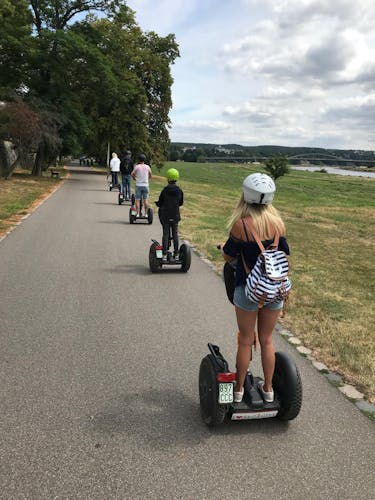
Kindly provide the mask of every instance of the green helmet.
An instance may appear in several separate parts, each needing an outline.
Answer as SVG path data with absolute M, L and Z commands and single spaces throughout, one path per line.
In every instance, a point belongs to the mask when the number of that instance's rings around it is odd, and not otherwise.
M 168 181 L 178 181 L 179 177 L 179 173 L 177 169 L 173 168 L 171 168 L 167 171 L 166 176 Z

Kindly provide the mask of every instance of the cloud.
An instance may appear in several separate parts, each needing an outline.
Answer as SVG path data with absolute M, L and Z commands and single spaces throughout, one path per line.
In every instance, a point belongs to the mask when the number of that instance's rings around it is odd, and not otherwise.
M 333 123 L 341 122 L 348 123 L 358 129 L 366 130 L 375 128 L 375 94 L 364 97 L 360 97 L 350 98 L 333 104 L 330 108 L 326 110 L 322 117 L 323 119 Z
M 374 35 L 366 37 L 365 33 L 370 29 L 368 23 L 359 18 L 359 14 L 364 11 L 364 6 L 344 0 L 340 0 L 332 4 L 325 1 L 274 1 L 273 6 L 273 18 L 260 22 L 256 26 L 251 28 L 251 32 L 243 37 L 225 45 L 220 55 L 223 63 L 228 71 L 250 74 L 254 77 L 271 79 L 278 78 L 284 81 L 296 79 L 301 82 L 312 81 L 321 86 L 339 85 L 356 82 L 360 83 L 364 80 L 363 75 L 375 57 Z M 375 7 L 364 0 L 369 11 L 375 16 Z M 353 25 L 353 17 L 357 19 L 357 25 Z
M 325 147 L 343 147 L 373 149 L 374 123 L 369 115 L 374 116 L 373 96 L 375 92 L 375 32 L 373 22 L 375 15 L 375 2 L 367 0 L 255 0 L 208 0 L 204 2 L 176 0 L 129 0 L 129 4 L 137 13 L 137 19 L 143 29 L 152 29 L 162 35 L 173 32 L 180 47 L 181 56 L 172 68 L 174 80 L 172 94 L 174 106 L 171 112 L 171 139 L 175 141 L 253 144 L 307 145 Z

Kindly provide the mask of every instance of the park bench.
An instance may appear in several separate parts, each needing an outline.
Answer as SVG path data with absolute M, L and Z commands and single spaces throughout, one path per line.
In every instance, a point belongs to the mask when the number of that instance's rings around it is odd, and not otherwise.
M 60 175 L 60 172 L 56 170 L 52 169 L 50 169 L 52 179 L 53 178 L 59 179 Z

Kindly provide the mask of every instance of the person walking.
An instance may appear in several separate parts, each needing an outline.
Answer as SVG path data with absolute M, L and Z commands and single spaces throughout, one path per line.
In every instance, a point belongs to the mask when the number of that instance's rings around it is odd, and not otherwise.
M 254 266 L 261 251 L 253 236 L 250 226 L 252 224 L 265 248 L 269 247 L 273 242 L 277 234 L 279 235 L 278 249 L 289 255 L 290 251 L 285 235 L 285 225 L 278 211 L 273 207 L 272 203 L 276 189 L 273 179 L 264 173 L 256 173 L 246 177 L 243 183 L 242 194 L 232 215 L 228 225 L 230 233 L 226 242 L 221 248 L 224 259 L 229 262 L 237 258 L 234 295 L 233 299 L 239 332 L 236 362 L 237 371 L 234 398 L 234 402 L 241 402 L 244 392 L 244 383 L 251 358 L 252 347 L 255 342 L 255 326 L 257 321 L 258 336 L 261 349 L 261 358 L 264 376 L 264 382 L 260 382 L 259 388 L 263 398 L 266 402 L 274 402 L 274 393 L 272 387 L 272 381 L 275 365 L 275 353 L 272 335 L 277 319 L 283 307 L 283 301 L 267 303 L 259 309 L 259 303 L 251 302 L 245 294 L 246 274 L 245 266 L 251 270 Z
M 140 201 L 142 197 L 144 205 L 143 207 L 144 211 L 144 215 L 147 216 L 149 205 L 148 201 L 149 195 L 149 180 L 152 176 L 151 169 L 149 165 L 145 163 L 147 157 L 143 154 L 139 154 L 139 163 L 135 166 L 133 171 L 131 175 L 135 181 L 135 200 L 137 213 L 137 217 L 141 217 L 140 208 Z

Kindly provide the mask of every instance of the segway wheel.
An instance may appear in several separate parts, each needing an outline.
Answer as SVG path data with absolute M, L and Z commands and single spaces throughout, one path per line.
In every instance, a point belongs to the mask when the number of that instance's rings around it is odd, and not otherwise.
M 159 261 L 161 260 L 156 257 L 156 249 L 157 245 L 156 243 L 152 243 L 150 247 L 149 254 L 149 264 L 150 270 L 153 274 L 154 273 L 160 270 L 162 266 L 161 262 Z
M 135 218 L 132 214 L 132 210 L 130 207 L 129 214 L 129 220 L 130 224 L 133 224 L 135 220 Z
M 121 205 L 123 201 L 122 197 L 121 197 L 119 193 L 118 200 L 118 204 Z
M 297 367 L 293 361 L 283 352 L 276 352 L 275 357 L 275 369 L 272 382 L 273 388 L 279 397 L 281 406 L 277 416 L 280 420 L 288 421 L 296 418 L 300 411 L 302 404 L 302 384 L 300 375 Z
M 218 389 L 217 374 L 215 368 L 212 354 L 208 354 L 201 362 L 199 373 L 199 391 L 201 415 L 203 421 L 207 426 L 212 427 L 222 424 L 226 415 L 226 407 L 218 404 Z
M 152 224 L 153 220 L 153 211 L 150 207 L 147 212 L 148 220 L 148 224 Z
M 191 252 L 190 248 L 187 244 L 183 243 L 180 247 L 179 252 L 181 263 L 181 270 L 182 272 L 186 272 L 190 269 L 191 263 Z

